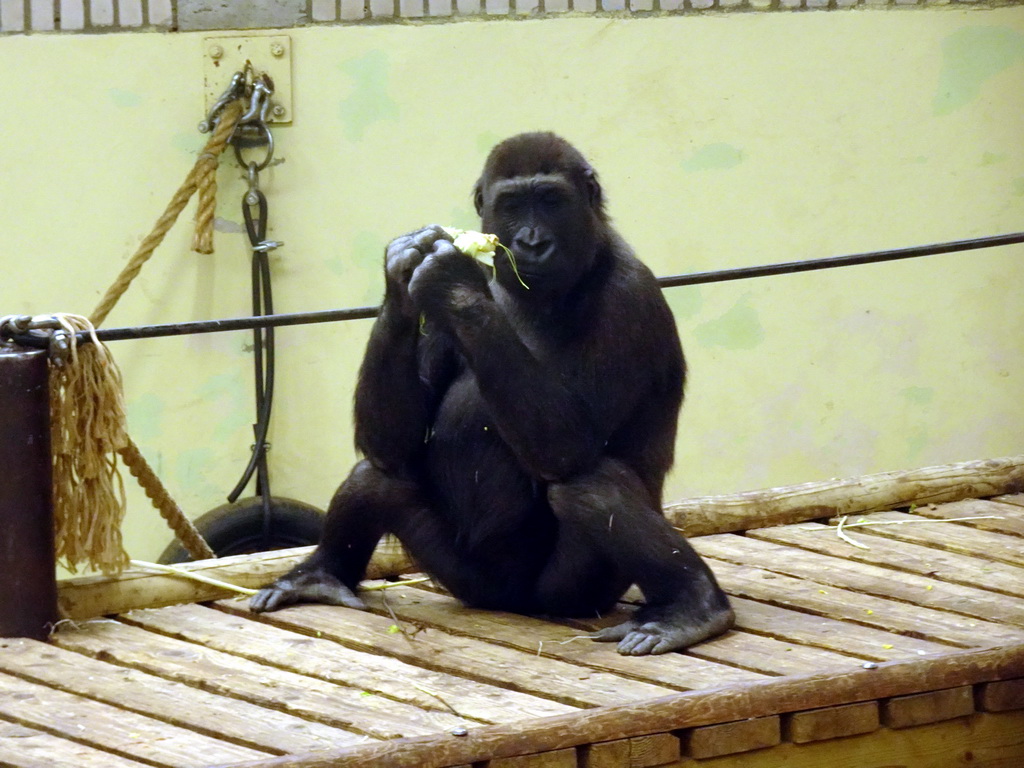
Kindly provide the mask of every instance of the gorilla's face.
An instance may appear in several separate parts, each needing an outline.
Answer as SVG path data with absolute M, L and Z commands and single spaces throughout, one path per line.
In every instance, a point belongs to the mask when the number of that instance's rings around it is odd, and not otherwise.
M 500 242 L 512 250 L 516 269 L 526 285 L 545 291 L 563 292 L 569 289 L 592 268 L 605 224 L 601 207 L 601 192 L 595 174 L 575 150 L 567 151 L 560 140 L 547 134 L 527 134 L 500 145 L 493 151 L 476 189 L 476 204 L 482 220 L 481 231 L 498 235 Z M 499 280 L 507 287 L 520 286 L 507 254 L 500 252 L 495 259 Z

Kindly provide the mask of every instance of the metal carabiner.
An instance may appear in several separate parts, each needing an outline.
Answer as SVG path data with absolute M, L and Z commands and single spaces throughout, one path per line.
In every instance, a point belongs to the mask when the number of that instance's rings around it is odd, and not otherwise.
M 198 129 L 200 133 L 207 133 L 212 131 L 219 119 L 220 113 L 232 102 L 244 96 L 246 85 L 246 74 L 240 71 L 233 75 L 229 85 L 211 109 L 206 119 L 199 123 Z

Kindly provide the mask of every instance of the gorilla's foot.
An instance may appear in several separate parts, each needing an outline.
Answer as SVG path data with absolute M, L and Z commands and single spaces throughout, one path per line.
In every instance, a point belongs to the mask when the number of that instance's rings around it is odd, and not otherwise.
M 636 618 L 615 626 L 604 629 L 592 634 L 591 638 L 599 642 L 618 642 L 617 650 L 620 654 L 633 656 L 662 654 L 670 651 L 681 650 L 718 635 L 733 626 L 735 618 L 732 610 L 727 607 L 699 621 L 687 613 L 665 617 L 644 619 L 645 609 L 641 608 Z
M 345 606 L 357 609 L 366 609 L 366 604 L 338 579 L 323 569 L 318 568 L 308 571 L 286 575 L 269 586 L 264 588 L 250 599 L 250 609 L 258 613 L 271 611 L 300 602 L 311 602 Z

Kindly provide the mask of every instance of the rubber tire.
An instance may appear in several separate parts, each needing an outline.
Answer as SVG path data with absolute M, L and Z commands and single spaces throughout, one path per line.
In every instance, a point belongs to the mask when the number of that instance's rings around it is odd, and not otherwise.
M 321 535 L 325 513 L 320 509 L 296 500 L 272 496 L 270 541 L 268 547 L 263 538 L 263 507 L 261 497 L 250 497 L 215 508 L 202 515 L 193 522 L 218 557 L 318 544 Z M 165 564 L 189 562 L 192 558 L 178 540 L 174 538 L 161 555 L 158 562 Z

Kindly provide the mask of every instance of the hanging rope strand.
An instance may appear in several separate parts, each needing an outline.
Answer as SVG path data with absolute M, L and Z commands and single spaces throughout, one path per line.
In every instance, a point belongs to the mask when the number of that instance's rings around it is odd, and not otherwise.
M 84 562 L 107 573 L 120 571 L 130 563 L 119 531 L 126 509 L 125 490 L 116 459 L 118 455 L 194 559 L 216 556 L 170 495 L 126 431 L 120 372 L 104 345 L 95 338 L 95 327 L 103 322 L 158 247 L 197 189 L 200 193 L 193 247 L 203 253 L 212 253 L 212 227 L 215 209 L 216 175 L 219 157 L 228 146 L 244 107 L 238 99 L 225 107 L 215 130 L 188 175 L 156 223 L 88 319 L 71 315 L 55 316 L 70 341 L 70 358 L 63 365 L 54 367 L 51 377 L 52 438 L 54 461 L 54 498 L 57 554 L 72 570 Z M 85 332 L 94 343 L 77 348 L 78 334 Z
M 196 220 L 197 232 L 194 240 L 203 244 L 210 243 L 212 248 L 212 226 L 213 220 L 216 165 L 218 159 L 228 145 L 242 111 L 242 101 L 235 101 L 225 108 L 215 130 L 193 168 L 154 226 L 153 230 L 144 240 L 89 317 L 94 327 L 101 325 L 169 231 L 202 181 L 203 191 Z

